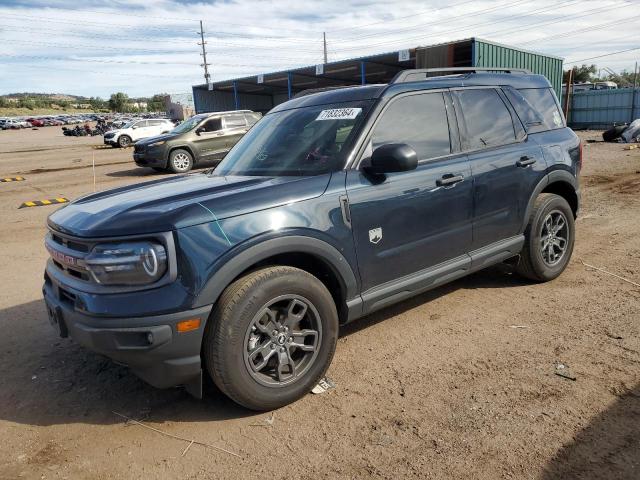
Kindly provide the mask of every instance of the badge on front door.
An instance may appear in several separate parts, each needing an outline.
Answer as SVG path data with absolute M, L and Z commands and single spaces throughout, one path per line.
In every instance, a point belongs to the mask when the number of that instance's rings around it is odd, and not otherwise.
M 381 241 L 382 237 L 382 229 L 383 228 L 380 227 L 369 230 L 369 238 L 370 242 L 374 244 L 377 244 Z

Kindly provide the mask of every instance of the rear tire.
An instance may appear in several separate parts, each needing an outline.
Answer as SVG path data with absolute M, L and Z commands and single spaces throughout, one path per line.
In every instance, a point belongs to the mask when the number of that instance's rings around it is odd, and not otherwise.
M 118 146 L 121 148 L 125 148 L 131 145 L 132 139 L 127 135 L 121 135 L 118 139 Z
M 182 149 L 176 149 L 171 152 L 169 158 L 168 166 L 171 171 L 175 173 L 185 173 L 191 170 L 193 166 L 193 158 L 191 154 L 188 150 Z
M 557 278 L 565 269 L 572 255 L 575 237 L 575 228 L 573 212 L 567 201 L 559 195 L 547 193 L 542 193 L 536 199 L 525 232 L 525 243 L 516 269 L 519 274 L 528 279 L 539 282 L 545 282 Z
M 338 316 L 333 298 L 323 283 L 311 274 L 293 267 L 277 266 L 264 268 L 248 274 L 234 282 L 223 292 L 207 324 L 203 344 L 203 357 L 207 370 L 220 390 L 237 403 L 252 410 L 272 410 L 294 402 L 309 392 L 325 373 L 332 360 L 338 336 Z

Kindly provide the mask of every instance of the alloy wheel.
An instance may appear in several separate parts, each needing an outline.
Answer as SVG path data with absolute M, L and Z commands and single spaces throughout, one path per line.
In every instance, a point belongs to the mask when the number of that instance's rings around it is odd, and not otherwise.
M 246 366 L 251 377 L 260 384 L 271 387 L 280 387 L 289 385 L 305 375 L 316 359 L 320 345 L 322 332 L 321 321 L 317 310 L 309 300 L 297 295 L 283 295 L 272 300 L 263 306 L 250 323 L 245 336 L 243 353 Z
M 174 167 L 179 170 L 185 170 L 189 168 L 190 163 L 190 159 L 188 155 L 184 153 L 178 153 L 174 156 L 173 161 Z
M 564 258 L 569 241 L 569 234 L 568 223 L 564 213 L 558 210 L 552 210 L 545 218 L 542 225 L 540 240 L 540 250 L 544 263 L 549 266 L 555 266 Z

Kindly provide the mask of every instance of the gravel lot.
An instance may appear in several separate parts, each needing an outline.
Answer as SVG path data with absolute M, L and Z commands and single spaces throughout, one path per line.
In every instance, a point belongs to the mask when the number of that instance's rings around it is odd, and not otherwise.
M 46 217 L 56 206 L 17 209 L 22 202 L 63 196 L 73 198 L 93 190 L 92 161 L 95 157 L 97 189 L 106 189 L 162 175 L 134 167 L 130 150 L 102 148 L 100 138 L 63 137 L 59 128 L 44 129 L 0 132 L 0 177 L 23 175 L 26 182 L 0 183 L 0 241 L 3 246 L 0 334 L 0 478 L 209 478 L 321 478 L 640 479 L 640 287 L 584 266 L 583 261 L 640 284 L 640 149 L 626 151 L 620 144 L 586 143 L 582 181 L 583 201 L 572 263 L 560 278 L 548 284 L 529 284 L 512 275 L 507 267 L 492 268 L 387 309 L 344 328 L 329 375 L 338 387 L 322 395 L 311 395 L 272 414 L 257 414 L 241 409 L 214 391 L 202 402 L 177 389 L 160 391 L 148 386 L 124 369 L 57 336 L 48 323 L 40 293 L 46 253 L 43 246 Z M 116 411 L 167 433 L 224 448 L 240 457 L 195 444 L 169 437 L 123 420 Z M 558 362 L 568 366 L 576 381 L 554 374 Z M 582 139 L 599 139 L 599 132 L 581 132 Z

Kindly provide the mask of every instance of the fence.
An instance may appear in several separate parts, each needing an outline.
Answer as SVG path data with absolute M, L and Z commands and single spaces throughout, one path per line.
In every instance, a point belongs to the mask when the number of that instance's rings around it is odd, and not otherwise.
M 615 123 L 630 122 L 640 117 L 640 89 L 625 88 L 610 90 L 595 90 L 575 92 L 570 97 L 568 120 L 569 126 L 576 129 L 605 129 Z M 565 105 L 566 97 L 563 101 L 563 106 Z

